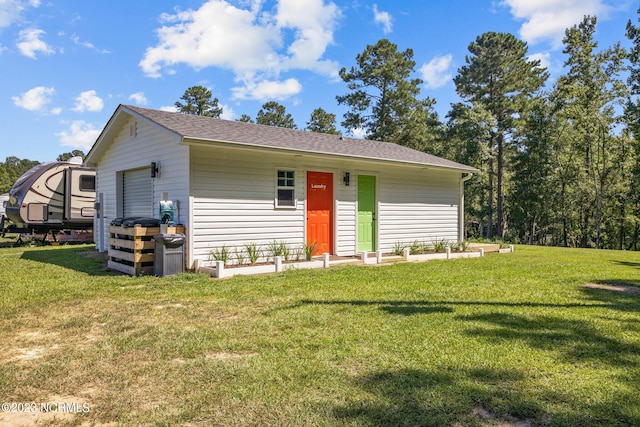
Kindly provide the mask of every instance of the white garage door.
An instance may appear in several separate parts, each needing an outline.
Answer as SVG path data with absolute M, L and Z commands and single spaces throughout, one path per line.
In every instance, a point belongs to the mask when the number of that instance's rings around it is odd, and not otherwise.
M 152 179 L 150 173 L 150 168 L 145 168 L 141 169 L 129 170 L 123 173 L 123 217 L 153 217 L 153 198 Z

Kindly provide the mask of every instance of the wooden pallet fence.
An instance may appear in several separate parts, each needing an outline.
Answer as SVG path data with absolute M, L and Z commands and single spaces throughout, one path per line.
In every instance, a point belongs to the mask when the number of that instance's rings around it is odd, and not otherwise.
M 133 227 L 113 226 L 109 226 L 109 233 L 108 268 L 134 276 L 154 274 L 155 250 L 155 243 L 153 236 L 161 232 L 159 227 L 143 227 L 139 225 Z M 168 227 L 167 233 L 171 234 L 180 233 L 184 233 L 184 226 L 178 226 L 176 227 Z

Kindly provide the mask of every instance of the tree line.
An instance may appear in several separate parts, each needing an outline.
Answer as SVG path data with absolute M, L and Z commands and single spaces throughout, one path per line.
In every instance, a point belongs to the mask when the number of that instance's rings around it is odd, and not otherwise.
M 435 100 L 420 95 L 421 80 L 416 77 L 412 49 L 402 50 L 385 38 L 356 55 L 356 65 L 340 70 L 340 75 L 349 92 L 336 98 L 337 103 L 348 108 L 341 123 L 345 130 L 364 132 L 366 138 L 396 143 L 473 166 L 479 170 L 466 185 L 466 232 L 469 237 L 496 238 L 531 244 L 639 250 L 640 240 L 640 28 L 629 21 L 625 30 L 632 47 L 625 50 L 619 43 L 600 49 L 594 37 L 598 20 L 593 16 L 585 16 L 580 23 L 566 30 L 563 40 L 565 59 L 563 74 L 548 86 L 549 74 L 539 61 L 528 58 L 528 45 L 510 33 L 486 32 L 469 44 L 465 62 L 453 80 L 460 102 L 453 104 L 442 121 L 434 111 Z M 267 102 L 256 116 L 256 123 L 296 128 L 284 107 L 274 102 Z M 335 115 L 317 108 L 305 128 L 311 131 L 335 131 Z M 213 99 L 214 115 L 222 112 Z M 181 103 L 175 103 L 181 111 L 188 112 Z M 254 121 L 244 114 L 240 120 Z

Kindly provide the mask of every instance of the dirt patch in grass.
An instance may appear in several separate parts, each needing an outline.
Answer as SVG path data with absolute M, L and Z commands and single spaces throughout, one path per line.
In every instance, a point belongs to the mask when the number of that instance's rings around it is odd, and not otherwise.
M 531 423 L 527 420 L 500 420 L 497 416 L 493 414 L 481 407 L 478 407 L 473 409 L 471 416 L 473 420 L 479 422 L 480 425 L 484 427 L 531 427 Z M 452 427 L 462 427 L 462 424 L 458 423 L 454 423 Z
M 606 290 L 619 293 L 635 295 L 640 295 L 640 288 L 638 287 L 620 284 L 610 283 L 587 283 L 582 286 L 592 289 L 597 289 Z
M 206 359 L 211 359 L 220 361 L 244 359 L 253 357 L 257 355 L 257 353 L 239 353 L 217 352 L 210 352 L 204 355 Z
M 55 341 L 57 337 L 58 333 L 44 333 L 37 331 L 23 331 L 16 334 L 14 346 L 4 349 L 5 360 L 12 362 L 26 362 L 42 358 L 47 355 L 52 351 L 56 350 L 60 347 Z

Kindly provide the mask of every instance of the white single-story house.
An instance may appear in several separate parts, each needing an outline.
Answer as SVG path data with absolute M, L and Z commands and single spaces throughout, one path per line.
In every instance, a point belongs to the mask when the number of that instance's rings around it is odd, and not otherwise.
M 184 224 L 186 237 L 185 261 L 189 268 L 197 261 L 205 265 L 211 261 L 212 252 L 224 247 L 232 253 L 253 243 L 264 248 L 272 241 L 284 242 L 292 248 L 315 242 L 318 252 L 350 257 L 364 251 L 392 252 L 398 243 L 446 241 L 453 243 L 463 240 L 464 183 L 476 169 L 471 167 L 395 144 L 213 118 L 120 105 L 110 119 L 85 159 L 85 165 L 97 168 L 96 188 L 100 211 L 95 220 L 94 235 L 98 251 L 108 251 L 108 226 L 114 218 L 135 216 L 159 218 L 159 203 L 165 197 L 175 203 L 174 223 Z

